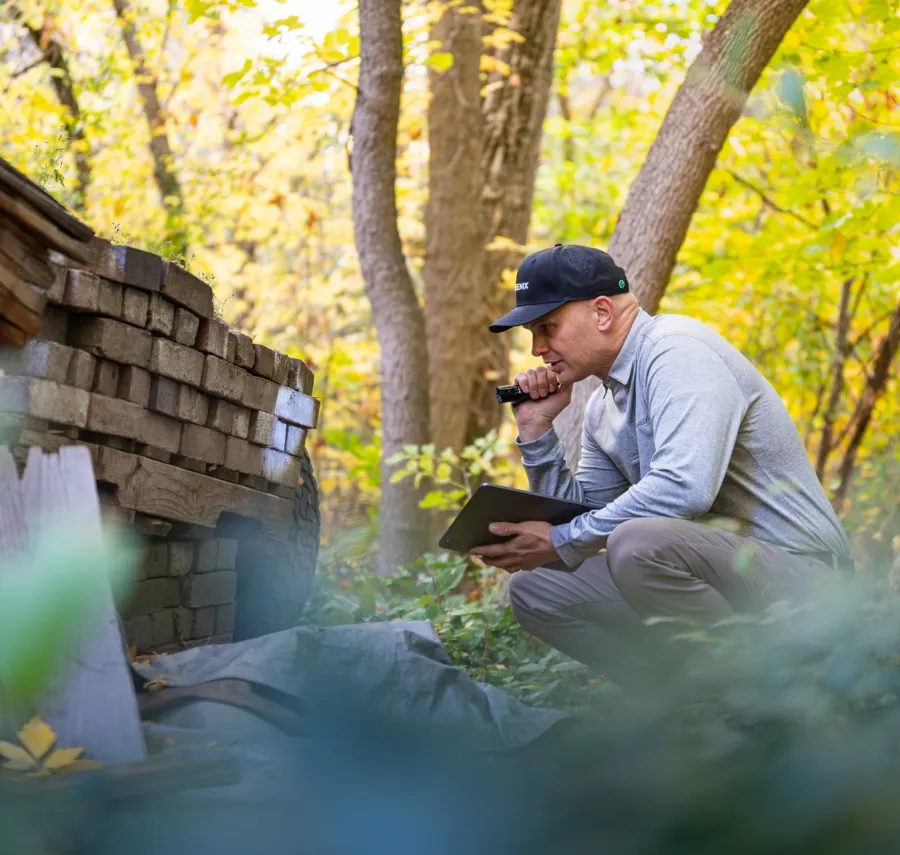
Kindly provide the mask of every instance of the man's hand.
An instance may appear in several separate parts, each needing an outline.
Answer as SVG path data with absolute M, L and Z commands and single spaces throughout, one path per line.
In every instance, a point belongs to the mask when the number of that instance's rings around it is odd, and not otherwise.
M 524 442 L 537 438 L 547 431 L 561 411 L 567 407 L 571 400 L 572 386 L 561 386 L 558 376 L 545 365 L 516 374 L 515 381 L 531 398 L 515 406 L 513 411 L 516 419 L 519 435 Z
M 520 523 L 492 523 L 489 530 L 496 535 L 514 535 L 513 539 L 501 544 L 481 546 L 471 550 L 470 554 L 480 558 L 486 564 L 512 572 L 519 570 L 531 570 L 559 560 L 559 556 L 552 544 L 550 535 L 551 525 L 545 522 L 531 521 Z

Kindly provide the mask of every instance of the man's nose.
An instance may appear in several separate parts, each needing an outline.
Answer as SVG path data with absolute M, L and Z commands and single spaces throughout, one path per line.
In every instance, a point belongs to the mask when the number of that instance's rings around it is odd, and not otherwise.
M 536 336 L 533 336 L 532 352 L 533 357 L 538 357 L 547 352 L 548 348 L 546 342 L 540 339 Z

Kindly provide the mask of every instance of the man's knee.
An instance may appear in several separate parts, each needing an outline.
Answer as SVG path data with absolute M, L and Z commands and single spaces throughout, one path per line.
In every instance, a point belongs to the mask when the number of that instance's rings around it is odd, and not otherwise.
M 631 519 L 616 527 L 609 537 L 607 543 L 607 556 L 610 575 L 624 597 L 629 600 L 629 593 L 638 591 L 646 582 L 652 567 L 651 561 L 646 560 L 654 558 L 665 545 L 671 542 L 678 521 L 664 518 Z
M 533 618 L 539 611 L 538 606 L 539 600 L 534 577 L 531 572 L 519 571 L 511 574 L 508 583 L 508 592 L 511 608 L 516 619 L 521 624 L 524 618 Z

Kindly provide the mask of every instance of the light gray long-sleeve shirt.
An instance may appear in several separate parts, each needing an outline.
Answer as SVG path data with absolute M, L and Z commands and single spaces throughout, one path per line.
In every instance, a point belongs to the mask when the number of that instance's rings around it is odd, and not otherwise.
M 576 477 L 566 466 L 561 442 L 553 428 L 532 442 L 517 441 L 532 491 L 585 503 L 596 509 L 550 531 L 552 543 L 565 563 L 573 568 L 605 546 L 607 536 L 621 523 L 634 518 L 677 517 L 707 522 L 796 553 L 830 552 L 849 558 L 848 539 L 818 480 L 795 424 L 774 388 L 742 354 L 706 325 L 682 315 L 648 315 L 641 309 L 605 381 L 589 401 L 585 415 L 580 466 Z

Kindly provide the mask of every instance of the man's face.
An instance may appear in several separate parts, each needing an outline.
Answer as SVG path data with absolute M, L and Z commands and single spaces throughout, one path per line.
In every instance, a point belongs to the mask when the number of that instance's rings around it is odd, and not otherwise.
M 532 323 L 524 326 L 533 336 L 532 355 L 543 360 L 558 377 L 561 384 L 572 384 L 594 373 L 594 365 L 598 342 L 598 333 L 591 308 L 591 301 L 577 301 L 565 305 Z

